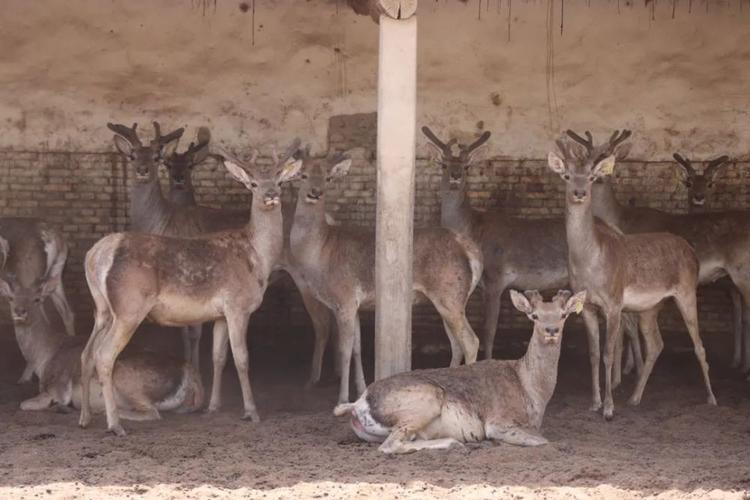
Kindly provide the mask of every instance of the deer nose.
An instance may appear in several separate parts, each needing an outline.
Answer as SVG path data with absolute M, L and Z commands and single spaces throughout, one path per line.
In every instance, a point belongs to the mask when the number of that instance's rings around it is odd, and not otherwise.
M 322 196 L 322 190 L 317 188 L 311 188 L 311 195 L 316 198 L 318 198 Z
M 545 330 L 545 332 L 551 335 L 557 335 L 559 332 L 560 331 L 559 327 L 546 327 Z
M 587 193 L 588 192 L 584 189 L 575 189 L 573 192 L 574 196 L 578 199 L 583 199 L 586 197 Z

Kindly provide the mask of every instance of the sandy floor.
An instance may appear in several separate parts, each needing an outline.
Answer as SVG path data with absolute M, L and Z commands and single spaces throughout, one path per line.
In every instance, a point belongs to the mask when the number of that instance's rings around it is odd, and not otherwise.
M 236 377 L 232 368 L 226 371 L 226 409 L 218 415 L 166 415 L 163 421 L 147 423 L 126 422 L 127 438 L 116 438 L 105 433 L 103 415 L 95 419 L 91 429 L 77 428 L 77 414 L 19 412 L 18 401 L 33 394 L 35 387 L 14 385 L 21 368 L 17 360 L 7 362 L 0 376 L 0 497 L 88 497 L 202 498 L 223 497 L 285 498 L 479 498 L 502 497 L 582 498 L 589 497 L 626 498 L 646 495 L 667 498 L 750 498 L 750 387 L 721 365 L 725 357 L 710 358 L 719 408 L 707 407 L 697 364 L 690 350 L 666 351 L 656 368 L 639 409 L 623 405 L 633 383 L 629 380 L 617 393 L 617 418 L 609 424 L 588 410 L 588 376 L 579 336 L 566 339 L 559 386 L 546 415 L 543 432 L 552 444 L 535 450 L 506 446 L 484 446 L 444 452 L 426 452 L 393 458 L 384 457 L 373 446 L 356 441 L 345 422 L 330 416 L 336 392 L 332 384 L 306 391 L 302 389 L 306 368 L 302 356 L 280 358 L 273 367 L 268 355 L 252 364 L 254 387 L 263 422 L 257 425 L 241 421 Z M 421 364 L 436 365 L 444 360 L 430 357 Z M 520 341 L 510 351 L 522 351 Z M 721 351 L 720 347 L 709 346 L 709 352 Z

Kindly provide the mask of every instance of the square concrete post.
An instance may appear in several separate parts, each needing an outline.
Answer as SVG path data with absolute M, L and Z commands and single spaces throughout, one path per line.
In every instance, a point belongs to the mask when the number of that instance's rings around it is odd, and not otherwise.
M 411 342 L 413 226 L 415 171 L 416 119 L 417 16 L 398 21 L 382 14 L 379 20 L 380 32 L 378 92 L 376 247 L 375 283 L 376 287 L 375 342 L 375 380 L 411 369 Z

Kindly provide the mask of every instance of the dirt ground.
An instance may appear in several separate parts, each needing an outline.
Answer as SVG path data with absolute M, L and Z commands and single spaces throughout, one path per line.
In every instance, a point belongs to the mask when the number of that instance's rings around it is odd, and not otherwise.
M 162 421 L 145 423 L 126 422 L 127 438 L 106 435 L 104 417 L 99 415 L 88 430 L 77 428 L 77 412 L 68 414 L 20 412 L 18 402 L 34 394 L 34 385 L 15 385 L 22 366 L 12 344 L 2 343 L 0 384 L 0 498 L 25 497 L 101 498 L 105 496 L 149 498 L 531 498 L 629 498 L 647 496 L 663 498 L 750 498 L 750 386 L 726 367 L 729 339 L 712 339 L 707 345 L 719 407 L 707 407 L 697 362 L 682 336 L 667 339 L 667 347 L 654 372 L 640 408 L 629 408 L 624 403 L 634 383 L 629 378 L 617 392 L 615 420 L 608 423 L 589 410 L 589 382 L 583 335 L 566 333 L 558 387 L 547 411 L 542 432 L 552 443 L 535 449 L 491 445 L 444 451 L 432 451 L 391 458 L 381 455 L 374 446 L 356 441 L 346 421 L 331 416 L 337 389 L 331 382 L 310 390 L 304 390 L 308 354 L 255 353 L 251 370 L 256 399 L 263 421 L 256 425 L 239 419 L 241 401 L 233 367 L 226 369 L 225 409 L 217 415 L 166 415 Z M 524 351 L 521 334 L 498 349 L 512 357 Z M 448 359 L 443 354 L 417 359 L 418 366 L 440 366 Z M 203 371 L 206 382 L 211 381 L 207 355 Z

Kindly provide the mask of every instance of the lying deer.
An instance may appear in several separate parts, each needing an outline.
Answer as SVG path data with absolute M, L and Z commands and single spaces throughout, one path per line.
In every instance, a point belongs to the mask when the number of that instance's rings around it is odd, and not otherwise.
M 0 270 L 7 274 L 13 275 L 20 285 L 29 286 L 46 276 L 55 277 L 55 286 L 48 295 L 59 314 L 68 335 L 75 335 L 74 314 L 67 300 L 61 278 L 68 254 L 68 247 L 62 235 L 42 220 L 34 218 L 21 218 L 5 217 L 0 219 Z M 24 383 L 31 381 L 34 371 L 27 359 L 27 365 L 18 383 Z
M 441 189 L 441 225 L 470 238 L 482 249 L 484 268 L 482 283 L 485 311 L 484 333 L 483 338 L 485 359 L 491 359 L 500 312 L 500 302 L 503 292 L 509 288 L 549 290 L 568 286 L 568 274 L 567 247 L 564 218 L 530 219 L 512 216 L 502 211 L 482 212 L 472 209 L 466 195 L 468 170 L 472 167 L 477 153 L 490 137 L 490 132 L 486 131 L 470 145 L 461 144 L 454 138 L 444 143 L 426 125 L 422 131 L 438 154 L 436 160 L 442 168 Z M 627 330 L 632 348 L 628 350 L 628 360 L 624 372 L 628 373 L 634 364 L 639 374 L 642 367 L 642 360 L 636 320 L 628 317 Z M 592 374 L 592 410 L 597 411 L 602 407 L 599 385 L 599 357 L 590 358 Z M 620 384 L 619 360 L 618 356 L 614 384 Z
M 719 170 L 729 162 L 729 157 L 725 155 L 708 161 L 702 173 L 696 170 L 691 160 L 676 153 L 673 156 L 680 168 L 682 181 L 688 191 L 689 214 L 711 213 L 706 209 L 706 204 L 710 197 L 714 186 L 714 180 Z M 729 278 L 725 277 L 718 280 L 727 292 L 733 305 L 733 335 L 734 343 L 732 368 L 740 368 L 743 360 L 743 306 L 742 297 L 737 288 Z M 750 337 L 746 337 L 745 343 L 750 342 Z
M 350 158 L 339 155 L 321 159 L 310 157 L 309 150 L 304 155 L 304 163 L 294 219 L 290 236 L 290 256 L 299 278 L 318 300 L 327 306 L 336 318 L 341 379 L 338 403 L 349 402 L 349 375 L 352 358 L 354 362 L 357 393 L 361 394 L 366 389 L 361 357 L 359 310 L 374 307 L 375 295 L 374 265 L 375 261 L 375 235 L 372 230 L 329 225 L 325 218 L 325 194 L 331 182 L 347 174 L 352 162 Z M 414 258 L 413 277 L 414 291 L 428 298 L 441 316 L 451 344 L 452 354 L 451 366 L 458 366 L 463 358 L 468 365 L 476 360 L 479 342 L 465 314 L 465 306 L 481 275 L 482 269 L 481 252 L 470 240 L 444 228 L 425 228 L 414 230 Z M 322 350 L 316 350 L 315 356 L 322 356 Z
M 21 410 L 43 410 L 55 406 L 66 411 L 70 405 L 80 409 L 81 401 L 80 360 L 86 339 L 79 337 L 69 337 L 54 327 L 49 321 L 43 310 L 43 302 L 59 285 L 60 275 L 35 281 L 31 286 L 23 286 L 11 275 L 3 275 L 0 279 L 0 293 L 10 300 L 13 321 L 22 354 L 40 380 L 40 394 L 21 403 Z M 114 392 L 117 406 L 124 418 L 135 420 L 151 420 L 160 418 L 159 410 L 195 411 L 203 405 L 203 388 L 199 373 L 189 363 L 182 363 L 147 352 L 128 355 L 116 363 L 114 370 Z M 101 387 L 97 386 L 93 390 L 94 412 L 103 411 Z
M 351 413 L 351 427 L 360 439 L 370 442 L 382 442 L 379 449 L 385 453 L 406 453 L 426 449 L 444 449 L 464 443 L 491 440 L 524 446 L 546 445 L 547 440 L 538 434 L 547 405 L 555 390 L 564 323 L 572 312 L 580 312 L 586 299 L 585 290 L 573 296 L 567 291 L 560 291 L 549 303 L 536 291 L 518 292 L 510 290 L 513 305 L 535 324 L 525 356 L 517 360 L 486 360 L 469 366 L 415 371 L 398 374 L 371 384 L 356 402 L 337 406 L 333 413 L 338 416 Z
M 169 326 L 186 326 L 213 320 L 213 382 L 208 411 L 217 411 L 221 402 L 221 380 L 229 342 L 240 382 L 244 409 L 243 417 L 257 422 L 259 418 L 253 398 L 248 375 L 247 329 L 249 317 L 260 305 L 267 286 L 269 274 L 280 258 L 283 244 L 280 185 L 295 176 L 303 163 L 291 157 L 300 144 L 296 141 L 285 156 L 271 166 L 256 166 L 257 150 L 246 166 L 225 156 L 219 158 L 232 177 L 253 193 L 250 219 L 244 228 L 188 238 L 177 238 L 135 232 L 110 234 L 97 242 L 88 252 L 85 259 L 86 279 L 95 303 L 95 325 L 82 356 L 82 397 L 80 425 L 85 428 L 90 422 L 89 386 L 95 368 L 102 386 L 109 430 L 117 435 L 125 435 L 115 403 L 112 378 L 114 364 L 120 351 L 126 346 L 140 323 L 147 317 L 158 324 Z
M 611 419 L 614 413 L 612 393 L 613 362 L 616 344 L 622 332 L 622 315 L 624 311 L 635 312 L 640 315 L 640 328 L 646 342 L 646 356 L 643 369 L 629 403 L 635 405 L 639 404 L 647 381 L 663 345 L 657 321 L 658 313 L 664 300 L 673 297 L 685 322 L 703 373 L 709 404 L 717 404 L 711 388 L 705 353 L 699 333 L 696 292 L 699 275 L 699 263 L 694 251 L 685 239 L 669 233 L 624 234 L 594 219 L 591 191 L 597 180 L 613 172 L 618 148 L 630 135 L 630 131 L 616 131 L 607 143 L 592 149 L 574 150 L 572 145 L 561 140 L 557 142 L 564 158 L 551 151 L 548 157 L 549 168 L 566 182 L 566 230 L 569 253 L 569 272 L 571 285 L 574 290 L 586 290 L 588 295 L 584 318 L 589 325 L 589 349 L 593 356 L 599 356 L 599 344 L 597 308 L 606 318 L 605 385 L 604 418 Z

